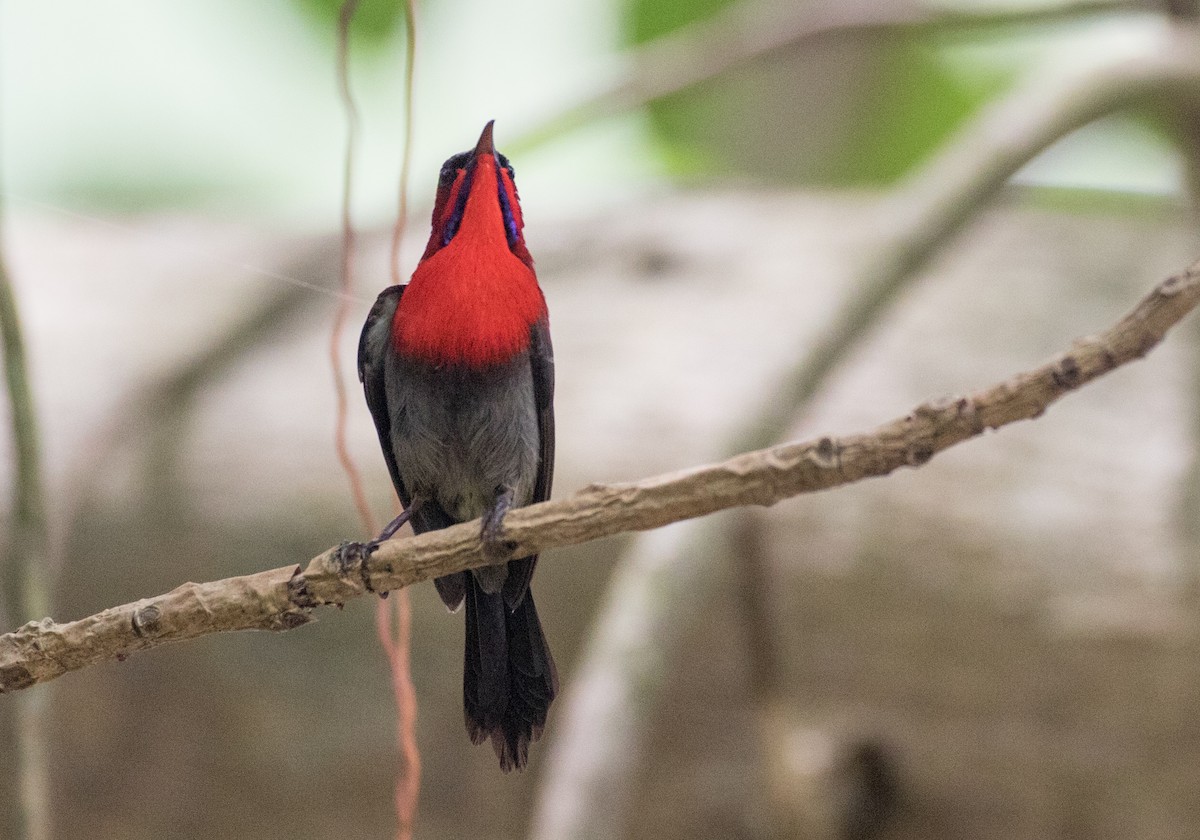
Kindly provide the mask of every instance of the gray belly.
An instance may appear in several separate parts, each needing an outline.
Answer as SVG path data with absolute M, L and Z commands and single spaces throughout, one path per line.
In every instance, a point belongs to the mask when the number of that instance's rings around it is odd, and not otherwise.
M 412 497 L 432 498 L 458 522 L 477 518 L 491 507 L 500 488 L 513 487 L 515 505 L 531 502 L 538 466 L 540 443 L 529 358 L 523 353 L 514 361 L 483 372 L 451 367 L 433 367 L 390 356 L 386 372 L 391 416 L 391 437 L 399 471 Z

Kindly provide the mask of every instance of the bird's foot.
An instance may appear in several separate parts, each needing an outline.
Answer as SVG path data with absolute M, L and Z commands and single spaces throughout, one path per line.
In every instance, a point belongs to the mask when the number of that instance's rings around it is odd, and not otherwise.
M 511 487 L 504 487 L 499 490 L 492 508 L 483 516 L 481 532 L 482 554 L 490 565 L 500 565 L 508 562 L 516 548 L 516 542 L 503 539 L 503 518 L 512 506 L 514 491 Z
M 374 545 L 373 551 L 381 543 L 389 539 L 405 524 L 409 522 L 419 503 L 417 499 L 413 499 L 407 508 L 406 508 L 391 521 L 372 542 Z
M 371 582 L 368 563 L 370 557 L 382 543 L 388 540 L 405 524 L 409 521 L 416 506 L 416 500 L 390 522 L 377 537 L 367 542 L 344 541 L 337 548 L 334 559 L 340 576 L 347 577 L 354 573 L 358 574 L 367 592 L 376 592 Z M 387 591 L 378 594 L 387 599 Z
M 357 574 L 368 592 L 376 592 L 371 582 L 368 562 L 372 554 L 376 551 L 383 540 L 377 538 L 367 542 L 347 541 L 340 543 L 335 552 L 333 560 L 340 576 L 344 578 Z M 381 596 L 386 598 L 388 593 L 384 591 Z

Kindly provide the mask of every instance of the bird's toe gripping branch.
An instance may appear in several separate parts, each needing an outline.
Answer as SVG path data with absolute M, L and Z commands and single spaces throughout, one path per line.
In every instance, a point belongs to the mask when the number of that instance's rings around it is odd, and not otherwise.
M 513 503 L 514 491 L 510 486 L 499 489 L 494 505 L 485 514 L 482 519 L 481 536 L 481 549 L 484 557 L 490 565 L 501 565 L 511 560 L 517 545 L 514 541 L 503 539 L 503 520 Z
M 381 543 L 377 538 L 368 542 L 346 541 L 316 557 L 305 567 L 296 566 L 287 584 L 287 598 L 289 603 L 303 612 L 323 605 L 340 605 L 364 592 L 377 593 L 371 581 L 370 559 Z
M 347 541 L 340 542 L 333 555 L 333 564 L 341 577 L 348 578 L 357 574 L 367 592 L 376 593 L 370 578 L 369 560 L 371 556 L 385 539 L 377 538 L 367 542 Z M 386 598 L 389 593 L 383 592 L 380 596 Z
M 339 576 L 346 578 L 357 575 L 361 581 L 366 591 L 372 593 L 377 592 L 371 583 L 369 563 L 370 557 L 382 543 L 390 539 L 404 524 L 408 523 L 416 506 L 415 502 L 411 504 L 390 522 L 377 537 L 367 542 L 344 541 L 334 550 L 333 564 Z M 380 592 L 381 598 L 387 598 L 388 592 Z

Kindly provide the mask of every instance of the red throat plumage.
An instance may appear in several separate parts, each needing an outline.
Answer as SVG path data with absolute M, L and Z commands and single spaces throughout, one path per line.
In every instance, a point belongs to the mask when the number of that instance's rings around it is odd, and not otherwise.
M 392 329 L 393 346 L 398 353 L 434 364 L 451 364 L 479 368 L 503 362 L 529 347 L 531 326 L 547 315 L 546 305 L 520 234 L 520 212 L 515 190 L 507 172 L 499 167 L 490 148 L 476 155 L 467 197 L 457 231 L 444 246 L 441 242 L 443 232 L 465 180 L 460 172 L 435 223 L 429 246 L 398 305 Z M 510 246 L 499 190 L 504 190 L 517 226 L 517 241 Z

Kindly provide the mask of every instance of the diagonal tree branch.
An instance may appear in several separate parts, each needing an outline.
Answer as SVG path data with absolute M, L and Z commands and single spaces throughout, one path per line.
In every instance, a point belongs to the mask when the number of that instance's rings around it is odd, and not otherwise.
M 504 532 L 518 554 L 531 554 L 634 530 L 647 530 L 742 505 L 769 505 L 794 496 L 885 475 L 903 466 L 921 466 L 937 453 L 991 429 L 1039 416 L 1056 400 L 1121 365 L 1142 357 L 1200 302 L 1199 262 L 1154 288 L 1131 312 L 1103 333 L 1077 341 L 1072 348 L 1039 366 L 972 394 L 929 402 L 867 433 L 785 444 L 740 455 L 723 462 L 625 484 L 591 485 L 570 498 L 513 510 L 506 518 Z M 233 630 L 288 630 L 310 622 L 314 607 L 342 603 L 370 592 L 384 592 L 482 564 L 478 521 L 383 544 L 367 563 L 342 561 L 349 554 L 333 547 L 312 559 L 306 567 L 292 566 L 206 583 L 187 583 L 163 595 L 115 607 L 76 621 L 61 624 L 45 618 L 0 637 L 0 693 L 22 689 L 78 669 L 168 643 Z

